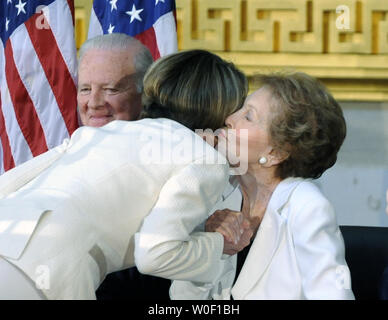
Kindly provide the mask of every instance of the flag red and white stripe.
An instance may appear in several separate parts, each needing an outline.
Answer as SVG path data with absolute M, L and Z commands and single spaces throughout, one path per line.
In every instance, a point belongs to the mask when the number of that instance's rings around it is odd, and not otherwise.
M 18 10 L 15 1 L 3 5 L 6 10 L 2 13 L 7 15 L 8 27 L 25 13 L 26 19 L 23 23 L 15 25 L 15 28 L 0 44 L 0 173 L 10 169 L 62 143 L 63 139 L 68 138 L 78 126 L 76 95 L 76 77 L 77 71 L 76 50 L 74 36 L 74 5 L 73 0 L 31 1 L 27 2 L 23 11 Z M 40 5 L 44 5 L 40 10 L 36 8 Z

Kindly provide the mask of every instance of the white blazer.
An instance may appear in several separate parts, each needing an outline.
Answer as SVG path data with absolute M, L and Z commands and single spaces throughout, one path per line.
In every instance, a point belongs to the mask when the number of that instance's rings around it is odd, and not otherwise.
M 42 278 L 41 270 L 49 270 L 48 286 L 41 288 L 45 296 L 50 299 L 95 299 L 95 291 L 108 273 L 133 266 L 136 262 L 141 271 L 172 279 L 181 279 L 205 282 L 220 276 L 220 267 L 222 263 L 223 237 L 218 233 L 205 233 L 193 232 L 194 228 L 205 221 L 222 193 L 229 177 L 229 167 L 225 159 L 197 135 L 177 122 L 165 119 L 145 119 L 138 121 L 114 121 L 101 128 L 83 127 L 76 130 L 64 144 L 9 171 L 0 177 L 0 255 L 21 270 L 34 282 Z M 218 159 L 215 164 L 207 164 L 209 159 Z M 189 143 L 197 147 L 185 149 Z M 170 155 L 175 155 L 174 161 L 170 160 Z
M 263 219 L 241 271 L 234 285 L 235 272 L 237 256 L 235 255 L 224 261 L 223 272 L 222 276 L 205 285 L 201 285 L 185 281 L 174 281 L 170 290 L 171 299 L 230 299 L 231 294 L 235 300 L 281 299 L 355 299 L 351 290 L 350 273 L 345 260 L 344 244 L 342 236 L 337 224 L 334 210 L 328 201 L 314 184 L 307 180 L 299 178 L 288 178 L 280 183 L 275 190 L 270 200 Z

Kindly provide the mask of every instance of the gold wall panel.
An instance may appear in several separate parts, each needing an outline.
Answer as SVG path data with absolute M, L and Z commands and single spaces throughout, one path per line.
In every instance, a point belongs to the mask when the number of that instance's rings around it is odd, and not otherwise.
M 321 79 L 339 100 L 388 101 L 388 0 L 177 0 L 178 46 L 180 50 L 198 48 L 210 50 L 235 63 L 247 74 L 250 80 L 251 90 L 255 89 L 254 78 L 255 73 L 287 69 L 303 71 Z M 76 8 L 76 37 L 78 48 L 86 38 L 88 21 L 92 0 L 75 0 Z
M 249 77 L 251 90 L 255 90 L 254 73 L 276 71 L 285 69 L 303 71 L 321 79 L 339 100 L 379 101 L 388 99 L 388 0 L 177 0 L 178 38 L 180 49 L 204 48 L 215 52 L 224 58 L 235 62 Z
M 182 29 L 180 40 L 181 48 L 196 48 L 200 47 L 218 51 L 284 52 L 311 53 L 337 53 L 388 54 L 388 0 L 233 0 L 177 0 L 178 16 L 179 25 Z M 349 18 L 347 22 L 341 23 L 342 19 Z M 339 28 L 338 25 L 347 29 Z
M 76 43 L 77 49 L 79 49 L 83 42 L 87 39 L 89 24 L 90 14 L 93 2 L 92 0 L 75 0 L 75 33 Z

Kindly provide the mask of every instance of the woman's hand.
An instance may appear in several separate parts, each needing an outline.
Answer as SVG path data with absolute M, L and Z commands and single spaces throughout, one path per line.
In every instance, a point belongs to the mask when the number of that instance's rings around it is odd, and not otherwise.
M 227 209 L 222 210 L 217 210 L 206 222 L 205 227 L 205 231 L 210 232 L 218 232 L 222 234 L 224 238 L 224 248 L 223 253 L 225 254 L 232 255 L 237 253 L 242 250 L 248 245 L 253 234 L 253 230 L 251 228 L 249 220 L 245 218 L 242 212 L 234 211 Z

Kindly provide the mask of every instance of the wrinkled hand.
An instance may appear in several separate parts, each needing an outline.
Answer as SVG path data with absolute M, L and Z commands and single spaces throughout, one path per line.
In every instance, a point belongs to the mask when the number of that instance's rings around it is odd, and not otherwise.
M 206 232 L 218 232 L 222 234 L 224 238 L 224 247 L 223 254 L 233 255 L 239 252 L 245 248 L 250 242 L 250 240 L 253 235 L 253 231 L 250 224 L 249 220 L 245 218 L 242 212 L 234 211 L 227 209 L 222 210 L 218 210 L 206 221 L 205 228 Z

